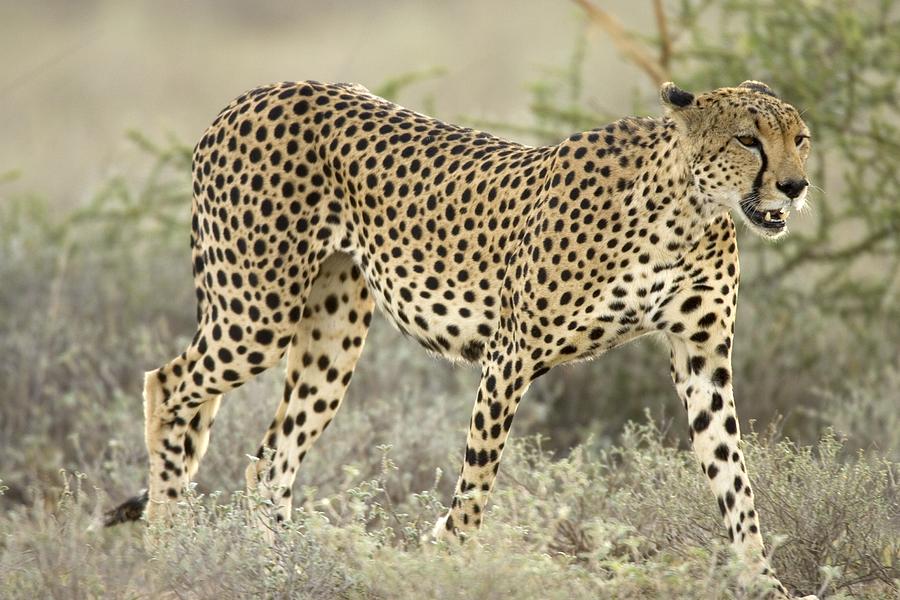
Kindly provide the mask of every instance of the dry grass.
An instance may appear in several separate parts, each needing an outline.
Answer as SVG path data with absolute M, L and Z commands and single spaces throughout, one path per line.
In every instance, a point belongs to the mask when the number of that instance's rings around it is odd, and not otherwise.
M 188 148 L 174 140 L 156 144 L 133 133 L 146 158 L 142 168 L 114 178 L 74 210 L 64 210 L 38 196 L 4 193 L 0 209 L 0 598 L 116 598 L 296 597 L 303 598 L 479 598 L 483 597 L 752 598 L 754 593 L 733 589 L 732 564 L 713 500 L 685 443 L 684 416 L 670 388 L 666 352 L 648 341 L 609 354 L 597 364 L 556 370 L 536 384 L 520 412 L 485 531 L 459 549 L 438 548 L 424 536 L 451 493 L 478 372 L 441 365 L 377 319 L 343 412 L 309 456 L 294 491 L 297 519 L 270 544 L 248 525 L 247 500 L 239 491 L 247 453 L 253 452 L 279 398 L 279 375 L 274 370 L 226 399 L 193 495 L 174 528 L 151 532 L 152 545 L 145 546 L 143 526 L 92 530 L 102 510 L 135 491 L 147 473 L 141 426 L 140 374 L 170 359 L 193 331 L 194 312 L 187 242 Z M 659 48 L 659 63 L 700 85 L 740 82 L 747 67 L 807 106 L 831 174 L 849 174 L 796 237 L 774 248 L 741 237 L 744 272 L 735 351 L 736 396 L 744 430 L 765 432 L 747 437 L 746 452 L 767 540 L 776 547 L 772 558 L 784 582 L 798 590 L 838 598 L 897 598 L 900 575 L 900 423 L 897 418 L 900 381 L 896 245 L 896 152 L 859 150 L 895 147 L 889 134 L 895 120 L 879 121 L 894 95 L 897 78 L 861 78 L 855 85 L 872 93 L 844 95 L 832 76 L 852 77 L 859 65 L 888 64 L 881 47 L 892 42 L 872 1 L 856 12 L 840 4 L 787 1 L 792 12 L 766 10 L 773 1 L 721 0 L 728 11 L 720 37 L 703 35 L 702 2 L 691 0 L 653 40 L 628 37 Z M 571 66 L 533 85 L 533 123 L 507 123 L 522 135 L 546 140 L 599 124 L 598 109 L 583 87 L 586 41 L 579 41 Z M 742 19 L 759 25 L 733 45 L 730 32 Z M 862 130 L 843 127 L 843 118 L 870 114 Z M 802 42 L 807 50 L 799 54 L 782 45 Z M 825 158 L 814 167 L 825 186 Z M 397 93 L 406 79 L 399 77 L 388 90 Z M 804 77 L 793 74 L 800 56 Z
M 416 445 L 397 440 L 397 450 L 383 446 L 350 464 L 330 466 L 329 473 L 341 472 L 338 484 L 306 489 L 292 525 L 276 531 L 271 545 L 251 523 L 244 494 L 191 496 L 183 503 L 174 527 L 148 530 L 140 523 L 110 530 L 94 528 L 100 511 L 110 500 L 83 475 L 66 474 L 64 491 L 44 506 L 19 507 L 0 516 L 0 596 L 7 598 L 157 598 L 268 597 L 287 598 L 481 598 L 490 595 L 551 598 L 594 597 L 639 598 L 757 598 L 756 593 L 733 588 L 733 565 L 711 498 L 690 454 L 664 445 L 662 434 L 650 425 L 628 427 L 620 446 L 603 450 L 590 440 L 562 458 L 542 449 L 541 438 L 528 438 L 511 445 L 485 529 L 459 549 L 436 546 L 427 535 L 448 481 L 429 466 L 443 463 L 456 441 L 442 435 Z M 900 521 L 897 510 L 896 463 L 844 456 L 841 442 L 827 433 L 816 446 L 804 448 L 751 436 L 745 447 L 754 472 L 759 506 L 770 539 L 776 540 L 774 562 L 785 584 L 799 591 L 825 593 L 831 598 L 886 598 L 898 594 Z M 352 437 L 331 438 L 321 453 L 323 460 L 351 454 Z M 353 434 L 368 438 L 383 425 L 378 416 L 355 423 Z M 412 406 L 408 422 L 430 419 L 426 408 Z M 383 402 L 393 413 L 408 405 L 404 398 Z

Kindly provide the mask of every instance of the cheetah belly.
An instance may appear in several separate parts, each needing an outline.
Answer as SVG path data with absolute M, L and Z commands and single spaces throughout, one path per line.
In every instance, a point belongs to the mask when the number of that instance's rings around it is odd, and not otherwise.
M 440 278 L 427 272 L 417 273 L 406 270 L 407 277 L 384 280 L 378 273 L 388 271 L 396 272 L 398 265 L 369 262 L 363 269 L 369 289 L 382 313 L 403 334 L 413 338 L 426 349 L 447 359 L 474 362 L 479 361 L 496 326 L 498 316 L 499 280 L 492 285 L 478 280 L 460 281 L 460 274 L 455 272 L 442 273 Z

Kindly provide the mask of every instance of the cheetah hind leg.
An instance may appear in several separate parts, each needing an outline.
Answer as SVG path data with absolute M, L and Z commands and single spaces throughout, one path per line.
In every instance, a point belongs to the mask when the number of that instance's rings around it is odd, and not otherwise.
M 199 438 L 191 432 L 192 424 L 205 420 L 208 426 L 217 408 L 220 396 L 240 386 L 279 362 L 292 340 L 296 325 L 283 322 L 271 323 L 263 327 L 248 320 L 218 323 L 206 318 L 187 350 L 164 366 L 147 375 L 145 389 L 146 442 L 150 461 L 150 471 L 146 514 L 149 522 L 168 519 L 199 463 L 200 450 L 205 450 L 208 432 L 204 432 Z M 221 334 L 228 324 L 228 336 Z M 237 360 L 233 357 L 244 355 L 245 359 Z M 201 421 L 194 421 L 199 413 Z M 301 297 L 292 302 L 303 302 Z
M 348 255 L 337 252 L 326 259 L 313 285 L 295 336 L 288 352 L 283 398 L 257 452 L 256 459 L 246 469 L 248 495 L 269 506 L 276 522 L 290 520 L 292 487 L 301 462 L 335 416 L 340 406 L 363 348 L 371 319 L 374 303 L 361 272 Z M 264 531 L 270 527 L 270 519 L 263 513 L 259 513 Z
M 144 388 L 143 392 L 145 427 L 145 440 L 157 437 L 156 428 L 151 428 L 151 416 L 155 416 L 165 400 L 164 392 L 159 381 L 159 370 L 146 372 L 144 378 Z M 116 507 L 104 513 L 104 526 L 109 527 L 126 522 L 140 520 L 144 514 L 149 502 L 149 489 L 145 488 Z
M 185 462 L 189 480 L 196 474 L 200 463 L 208 448 L 211 430 L 213 424 L 221 403 L 222 396 L 220 394 L 201 406 L 194 418 L 190 421 L 188 430 L 185 436 Z M 141 520 L 149 499 L 149 491 L 145 488 L 116 507 L 105 512 L 103 524 L 106 527 L 114 526 L 122 523 Z
M 186 351 L 162 367 L 146 374 L 144 394 L 145 404 L 145 436 L 150 462 L 150 476 L 147 490 L 106 514 L 106 522 L 110 525 L 139 518 L 143 507 L 150 522 L 167 518 L 194 474 L 208 446 L 209 432 L 223 394 L 240 386 L 278 362 L 293 339 L 297 324 L 280 321 L 261 328 L 258 324 L 229 315 L 233 320 L 217 323 L 208 312 L 203 318 L 197 332 Z M 309 270 L 298 280 L 301 290 L 309 290 L 318 270 L 318 266 Z M 307 294 L 302 292 L 299 296 L 291 298 L 290 312 L 301 313 Z M 235 360 L 235 356 L 245 356 L 245 360 Z M 221 335 L 227 326 L 228 336 Z

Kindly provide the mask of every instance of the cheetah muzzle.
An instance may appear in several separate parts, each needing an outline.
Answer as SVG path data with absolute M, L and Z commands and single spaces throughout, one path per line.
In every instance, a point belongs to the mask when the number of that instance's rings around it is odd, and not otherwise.
M 694 173 L 699 185 L 722 204 L 738 213 L 749 227 L 764 238 L 776 238 L 786 232 L 786 224 L 791 210 L 800 209 L 805 205 L 808 182 L 805 175 L 805 162 L 810 151 L 809 131 L 793 107 L 781 102 L 770 88 L 761 82 L 749 81 L 738 86 L 753 93 L 735 95 L 727 88 L 696 97 L 669 84 L 663 86 L 661 96 L 672 117 L 682 123 L 685 129 L 693 129 L 706 143 L 700 158 L 703 163 L 702 168 L 695 168 Z M 754 103 L 761 95 L 773 99 L 762 108 Z M 720 108 L 715 118 L 710 119 L 706 113 L 712 104 Z M 735 181 L 745 185 L 735 187 Z
M 287 357 L 284 396 L 246 474 L 248 489 L 263 499 L 277 522 L 291 518 L 291 489 L 302 460 L 338 411 L 360 355 L 376 306 L 395 327 L 436 355 L 480 365 L 481 375 L 459 477 L 449 511 L 439 520 L 438 537 L 451 539 L 474 532 L 481 524 L 517 408 L 531 382 L 559 364 L 594 357 L 641 336 L 654 334 L 668 343 L 672 381 L 687 413 L 690 438 L 747 578 L 767 577 L 776 596 L 787 594 L 767 565 L 751 483 L 739 442 L 731 363 L 739 268 L 733 213 L 757 234 L 772 239 L 785 233 L 789 211 L 803 207 L 808 187 L 804 166 L 810 150 L 809 131 L 797 112 L 762 83 L 752 82 L 695 95 L 667 83 L 660 89 L 665 118 L 626 118 L 546 147 L 531 147 L 442 122 L 401 107 L 352 84 L 284 83 L 257 88 L 237 98 L 219 114 L 194 148 L 191 246 L 198 311 L 197 332 L 183 353 L 144 377 L 145 438 L 150 460 L 149 490 L 109 515 L 108 524 L 138 518 L 145 506 L 148 521 L 166 519 L 198 469 L 222 396 Z

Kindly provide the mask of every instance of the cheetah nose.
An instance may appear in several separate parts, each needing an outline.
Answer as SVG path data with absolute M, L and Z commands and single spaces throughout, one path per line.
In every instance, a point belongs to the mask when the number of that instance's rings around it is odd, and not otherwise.
M 791 199 L 797 198 L 804 190 L 808 185 L 808 181 L 804 179 L 795 179 L 793 180 L 787 180 L 776 184 L 777 189 L 782 192 Z

